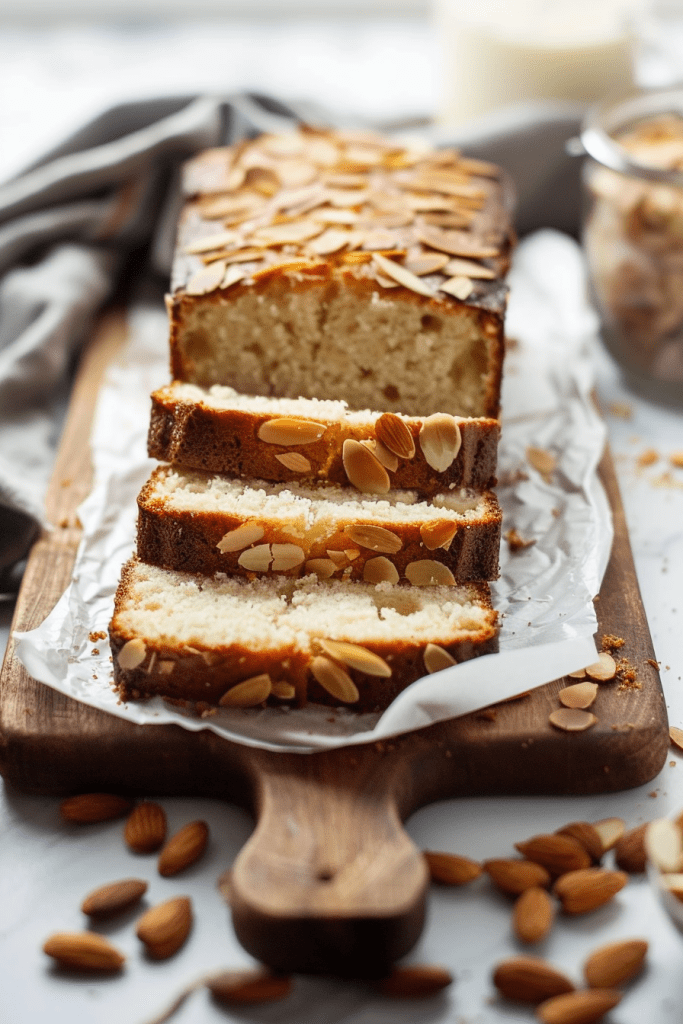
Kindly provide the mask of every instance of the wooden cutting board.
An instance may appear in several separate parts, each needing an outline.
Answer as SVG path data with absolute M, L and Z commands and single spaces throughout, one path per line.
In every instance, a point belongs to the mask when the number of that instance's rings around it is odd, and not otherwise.
M 25 791 L 56 795 L 103 790 L 149 795 L 198 795 L 222 798 L 251 808 L 257 819 L 256 829 L 233 866 L 231 903 L 236 934 L 250 954 L 280 970 L 360 975 L 381 973 L 416 942 L 423 925 L 427 877 L 423 859 L 401 826 L 413 810 L 431 801 L 460 795 L 505 794 L 585 794 L 624 789 L 646 783 L 658 773 L 667 756 L 668 730 L 665 706 L 610 454 L 606 452 L 599 470 L 614 513 L 615 542 L 597 605 L 600 633 L 626 638 L 622 652 L 636 668 L 641 688 L 620 690 L 616 683 L 602 684 L 594 708 L 599 722 L 585 733 L 559 732 L 548 723 L 548 714 L 559 706 L 556 694 L 569 680 L 550 681 L 524 698 L 383 742 L 310 755 L 271 753 L 228 742 L 209 731 L 189 732 L 175 726 L 138 726 L 81 704 L 33 680 L 19 663 L 11 639 L 0 679 L 0 770 L 8 783 Z M 105 369 L 126 336 L 122 318 L 112 314 L 103 319 L 82 359 L 46 504 L 53 531 L 45 532 L 32 548 L 12 628 L 26 631 L 41 623 L 68 584 L 80 535 L 75 510 L 92 485 L 88 440 L 96 395 Z

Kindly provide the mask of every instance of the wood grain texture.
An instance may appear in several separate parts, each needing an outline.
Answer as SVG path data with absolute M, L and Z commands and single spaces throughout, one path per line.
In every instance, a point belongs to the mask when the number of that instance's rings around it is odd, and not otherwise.
M 423 858 L 402 829 L 401 821 L 425 802 L 461 795 L 596 793 L 634 787 L 652 779 L 667 756 L 668 730 L 664 701 L 634 568 L 623 511 L 610 455 L 606 452 L 599 470 L 614 513 L 615 542 L 597 605 L 600 633 L 625 637 L 623 653 L 637 669 L 641 689 L 620 690 L 615 683 L 601 684 L 595 706 L 597 726 L 583 733 L 563 733 L 549 725 L 548 714 L 558 707 L 557 692 L 571 680 L 555 680 L 520 699 L 381 743 L 309 755 L 270 753 L 226 741 L 207 731 L 191 733 L 175 726 L 136 726 L 65 697 L 32 679 L 18 662 L 11 639 L 0 679 L 0 770 L 9 784 L 30 792 L 60 795 L 90 790 L 112 790 L 134 794 L 199 795 L 228 799 L 255 811 L 257 827 L 232 868 L 232 906 L 236 934 L 249 953 L 280 970 L 356 974 L 379 974 L 414 945 L 422 928 L 427 877 Z M 12 628 L 26 630 L 41 623 L 69 582 L 80 533 L 74 511 L 92 483 L 87 443 L 97 391 L 105 368 L 123 341 L 125 330 L 120 317 L 105 317 L 82 360 L 47 501 L 48 518 L 55 528 L 44 533 L 32 549 Z

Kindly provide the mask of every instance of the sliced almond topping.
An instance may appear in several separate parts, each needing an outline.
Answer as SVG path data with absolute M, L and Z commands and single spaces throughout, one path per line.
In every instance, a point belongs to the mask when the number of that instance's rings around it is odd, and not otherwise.
M 454 658 L 442 647 L 436 644 L 428 643 L 423 653 L 423 660 L 425 668 L 428 674 L 432 674 L 453 666 L 457 663 Z
M 348 561 L 352 561 L 356 559 L 361 553 L 358 548 L 344 548 L 344 553 L 348 560 Z
M 119 667 L 124 670 L 132 670 L 141 665 L 145 658 L 147 652 L 145 644 L 141 638 L 135 638 L 126 642 L 119 652 L 117 659 Z
M 244 279 L 248 275 L 242 267 L 232 263 L 232 265 L 228 266 L 220 287 L 226 289 Z
M 351 524 L 344 527 L 344 533 L 353 541 L 362 547 L 378 552 L 389 554 L 396 554 L 402 547 L 402 540 L 391 531 L 382 527 L 367 524 Z
M 224 260 L 220 260 L 211 263 L 203 267 L 193 275 L 185 287 L 186 294 L 191 295 L 200 295 L 208 293 L 216 289 L 221 285 L 226 269 L 226 264 Z
M 328 556 L 335 564 L 338 568 L 345 566 L 348 562 L 347 554 L 343 551 L 339 551 L 331 549 L 327 549 L 326 552 Z
M 398 282 L 387 276 L 383 274 L 379 271 L 376 271 L 374 276 L 376 281 L 384 288 L 391 289 L 400 287 Z
M 615 678 L 616 672 L 616 663 L 614 659 L 610 654 L 604 652 L 599 655 L 597 662 L 586 667 L 585 671 L 587 676 L 592 679 L 601 682 L 609 681 Z
M 600 835 L 603 847 L 603 852 L 606 852 L 614 847 L 624 833 L 625 829 L 625 823 L 623 819 L 616 817 L 610 817 L 592 823 L 594 828 Z
M 325 579 L 330 578 L 338 568 L 337 564 L 332 559 L 326 558 L 314 558 L 306 561 L 305 566 L 305 570 L 307 574 L 316 574 L 318 578 Z
M 272 683 L 271 694 L 275 697 L 282 700 L 293 700 L 296 695 L 295 686 L 286 682 L 281 681 Z
M 267 443 L 288 446 L 302 445 L 314 442 L 320 439 L 327 429 L 326 425 L 314 421 L 284 417 L 282 418 L 274 418 L 263 422 L 259 428 L 257 436 L 261 440 Z
M 395 566 L 389 559 L 383 556 L 367 560 L 363 568 L 363 578 L 365 582 L 376 584 L 385 582 L 395 584 L 399 582 L 399 574 Z
M 470 295 L 474 289 L 474 285 L 468 277 L 462 276 L 454 276 L 443 283 L 439 285 L 439 290 L 451 295 L 461 301 L 465 301 Z
M 680 828 L 668 818 L 661 818 L 650 822 L 645 834 L 645 847 L 648 859 L 662 872 L 679 872 L 683 866 L 683 839 Z
M 311 213 L 311 219 L 321 222 L 325 224 L 352 225 L 357 223 L 359 218 L 359 214 L 353 210 L 347 209 L 328 208 L 319 208 Z
M 238 527 L 226 533 L 216 546 L 223 553 L 235 552 L 243 550 L 264 537 L 264 531 L 263 527 L 255 523 L 248 522 L 242 524 Z
M 497 248 L 478 244 L 467 232 L 455 229 L 451 230 L 425 225 L 418 232 L 418 239 L 426 245 L 439 251 L 455 256 L 476 259 L 483 259 L 495 257 L 499 254 Z
M 250 678 L 230 688 L 219 700 L 219 705 L 225 707 L 240 707 L 244 708 L 256 706 L 264 702 L 271 693 L 271 680 L 269 674 L 265 673 Z
M 583 682 L 563 688 L 558 694 L 559 701 L 567 708 L 572 708 L 585 709 L 591 706 L 595 699 L 597 694 L 598 687 L 596 683 Z
M 383 445 L 399 458 L 410 459 L 414 457 L 416 449 L 412 433 L 404 421 L 398 416 L 392 413 L 384 413 L 378 419 L 375 425 L 376 435 Z
M 356 703 L 359 698 L 359 692 L 351 677 L 338 665 L 327 657 L 319 655 L 314 658 L 311 663 L 311 673 L 319 684 L 332 696 L 344 703 Z
M 428 550 L 434 550 L 441 548 L 448 550 L 457 530 L 457 524 L 446 521 L 435 521 L 421 524 L 420 533 L 423 542 Z
M 363 439 L 360 443 L 369 449 L 377 459 L 385 468 L 391 472 L 395 472 L 398 468 L 399 461 L 396 455 L 387 448 L 382 442 L 375 439 Z
M 285 188 L 298 188 L 310 184 L 317 176 L 317 169 L 314 165 L 302 160 L 291 159 L 289 160 L 282 160 L 278 162 L 276 170 L 278 178 Z
M 350 483 L 363 493 L 380 494 L 386 494 L 390 489 L 390 480 L 386 470 L 368 448 L 355 440 L 347 438 L 343 443 L 342 458 L 345 471 Z
M 305 561 L 305 556 L 304 552 L 300 546 L 290 543 L 275 543 L 271 545 L 271 550 L 273 559 L 271 567 L 272 571 L 277 572 L 283 572 L 301 565 Z
M 392 670 L 385 660 L 378 655 L 359 645 L 351 642 L 322 639 L 318 641 L 323 651 L 332 658 L 368 675 L 386 678 L 392 677 Z
M 443 269 L 444 273 L 454 276 L 464 276 L 471 279 L 492 280 L 497 277 L 496 272 L 480 263 L 466 259 L 454 257 L 448 260 Z
M 568 678 L 585 679 L 586 675 L 585 668 L 580 669 L 566 674 Z
M 293 244 L 309 240 L 322 233 L 323 225 L 311 219 L 261 227 L 254 230 L 253 238 L 267 245 L 276 245 Z
M 330 229 L 311 241 L 308 248 L 317 255 L 325 255 L 337 252 L 346 246 L 351 240 L 349 232 L 338 230 Z
M 447 414 L 438 413 L 426 418 L 423 423 L 419 435 L 420 446 L 428 464 L 438 472 L 445 472 L 451 465 L 459 453 L 462 441 L 459 425 L 453 417 Z
M 673 726 L 671 726 L 669 730 L 669 735 L 671 743 L 680 750 L 683 750 L 683 729 Z
M 417 276 L 423 276 L 439 272 L 445 267 L 448 262 L 448 255 L 434 252 L 423 252 L 412 256 L 407 257 L 404 263 L 405 268 Z
M 292 452 L 280 454 L 275 455 L 276 460 L 293 472 L 304 473 L 310 473 L 312 466 L 311 461 L 300 453 Z
M 387 258 L 379 253 L 375 252 L 373 258 L 382 272 L 399 284 L 421 295 L 431 298 L 435 298 L 435 292 L 422 282 L 421 279 L 401 265 Z
M 564 707 L 552 712 L 549 716 L 549 720 L 552 725 L 564 731 L 583 731 L 593 726 L 597 721 L 596 716 L 590 712 L 574 708 Z
M 390 250 L 395 247 L 396 237 L 393 232 L 385 228 L 375 228 L 365 232 L 362 245 L 363 250 L 371 250 L 375 251 Z
M 233 245 L 238 241 L 240 235 L 235 231 L 225 231 L 218 233 L 203 237 L 187 246 L 185 252 L 192 255 L 201 254 Z
M 267 251 L 262 248 L 252 247 L 245 247 L 225 253 L 219 254 L 222 261 L 228 265 L 249 263 L 264 258 Z
M 272 559 L 271 549 L 269 544 L 261 544 L 243 551 L 238 560 L 238 564 L 249 571 L 262 572 L 266 572 L 270 567 Z
M 424 559 L 411 562 L 405 568 L 405 576 L 413 586 L 453 586 L 456 582 L 452 572 L 443 563 L 429 559 Z

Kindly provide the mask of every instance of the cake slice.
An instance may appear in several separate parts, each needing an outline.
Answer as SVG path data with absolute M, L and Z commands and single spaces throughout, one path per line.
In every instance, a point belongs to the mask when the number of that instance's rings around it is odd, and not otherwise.
M 492 418 L 450 417 L 410 417 L 376 411 L 350 411 L 344 401 L 274 398 L 238 394 L 233 388 L 217 385 L 207 388 L 181 382 L 174 382 L 153 392 L 148 447 L 150 457 L 191 468 L 274 481 L 314 480 L 348 484 L 343 455 L 345 441 L 368 442 L 372 451 L 381 455 L 392 489 L 413 489 L 426 496 L 455 487 L 485 490 L 495 486 L 499 422 Z M 439 424 L 443 435 L 437 448 L 431 435 L 439 435 Z M 451 428 L 447 438 L 444 433 L 444 425 Z
M 368 132 L 325 131 L 303 128 L 286 136 L 264 135 L 228 148 L 208 151 L 192 160 L 185 171 L 186 206 L 181 216 L 169 298 L 172 378 L 204 386 L 223 384 L 248 394 L 345 400 L 351 408 L 399 412 L 418 417 L 441 412 L 459 416 L 499 416 L 506 284 L 512 241 L 510 184 L 499 167 L 463 157 L 456 151 L 409 145 Z
M 139 496 L 137 551 L 140 559 L 166 568 L 208 574 L 219 572 L 245 576 L 279 573 L 300 576 L 312 573 L 321 578 L 360 579 L 373 583 L 402 581 L 421 586 L 497 578 L 502 515 L 494 493 L 463 489 L 439 493 L 430 501 L 421 501 L 414 491 L 393 490 L 382 496 L 365 496 L 353 488 L 330 485 L 313 486 L 236 479 L 168 466 L 155 469 Z
M 402 689 L 427 673 L 497 649 L 496 617 L 486 584 L 451 587 L 420 588 L 305 578 L 300 580 L 279 576 L 250 581 L 221 575 L 211 578 L 166 570 L 132 559 L 123 568 L 110 629 L 115 685 L 124 701 L 156 694 L 190 704 L 201 714 L 214 706 L 242 707 L 311 702 L 347 706 L 361 712 L 385 709 Z

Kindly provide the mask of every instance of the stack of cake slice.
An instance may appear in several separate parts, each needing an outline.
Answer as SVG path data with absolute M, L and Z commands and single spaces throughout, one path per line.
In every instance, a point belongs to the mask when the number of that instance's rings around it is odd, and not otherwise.
M 116 686 L 124 699 L 154 694 L 189 703 L 205 715 L 218 706 L 240 707 L 313 701 L 366 711 L 384 709 L 402 689 L 421 676 L 495 648 L 497 633 L 487 582 L 497 576 L 502 513 L 494 495 L 507 267 L 512 239 L 506 185 L 498 168 L 457 154 L 402 145 L 367 132 L 302 130 L 289 135 L 270 136 L 201 154 L 185 168 L 185 194 L 169 305 L 172 383 L 153 394 L 148 453 L 161 462 L 139 495 L 137 554 L 123 569 L 110 629 Z

